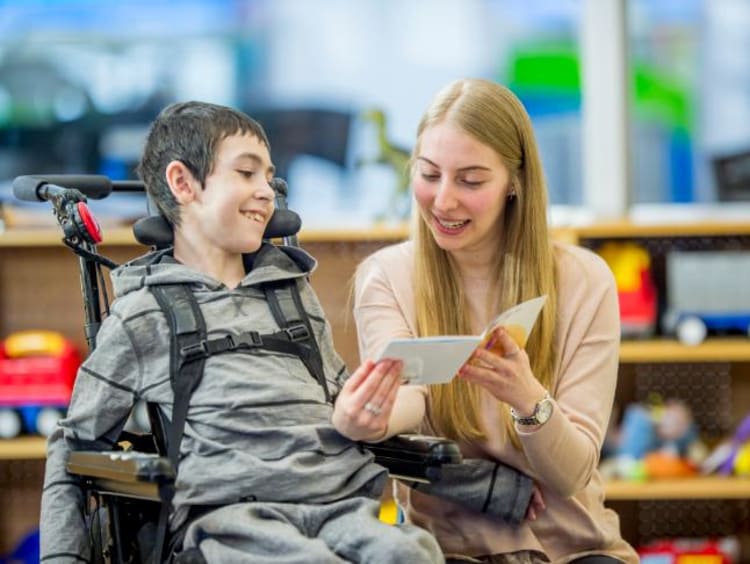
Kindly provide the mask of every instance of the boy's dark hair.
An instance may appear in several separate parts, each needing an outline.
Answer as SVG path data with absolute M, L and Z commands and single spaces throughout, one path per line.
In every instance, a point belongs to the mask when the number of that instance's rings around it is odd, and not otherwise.
M 151 126 L 137 172 L 153 202 L 172 225 L 180 225 L 179 207 L 166 181 L 165 173 L 167 165 L 172 161 L 177 160 L 183 163 L 203 186 L 207 177 L 213 169 L 218 144 L 228 136 L 250 134 L 265 144 L 270 149 L 270 145 L 262 126 L 244 113 L 228 107 L 204 102 L 190 101 L 171 104 L 161 111 Z

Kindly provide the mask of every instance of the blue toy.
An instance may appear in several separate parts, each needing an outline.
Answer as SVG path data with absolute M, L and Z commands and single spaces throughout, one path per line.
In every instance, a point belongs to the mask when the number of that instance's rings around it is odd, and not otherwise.
M 0 564 L 38 564 L 40 560 L 39 530 L 35 529 L 24 537 L 6 559 L 0 558 Z

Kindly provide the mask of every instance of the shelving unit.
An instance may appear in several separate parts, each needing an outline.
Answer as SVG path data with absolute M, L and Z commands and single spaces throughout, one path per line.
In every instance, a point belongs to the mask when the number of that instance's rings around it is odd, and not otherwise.
M 714 433 L 727 432 L 750 408 L 750 339 L 740 336 L 709 339 L 697 347 L 685 347 L 673 339 L 661 338 L 622 342 L 620 357 L 621 369 L 616 401 L 621 404 L 640 399 L 650 387 L 666 385 L 666 392 L 686 393 L 696 405 L 712 404 L 701 408 Z M 85 350 L 82 328 L 83 315 L 78 278 L 78 260 L 62 244 L 56 231 L 13 231 L 0 234 L 0 338 L 16 330 L 44 328 L 60 331 Z M 709 477 L 643 482 L 611 482 L 606 485 L 606 502 L 619 512 L 625 537 L 635 543 L 648 536 L 682 532 L 683 523 L 700 518 L 708 524 L 693 527 L 690 531 L 709 531 L 712 526 L 721 534 L 736 521 L 738 533 L 750 537 L 750 479 Z M 350 368 L 358 364 L 357 342 L 350 310 L 349 288 L 356 265 L 366 256 L 385 245 L 407 238 L 407 228 L 385 228 L 366 231 L 303 231 L 299 238 L 305 249 L 318 259 L 319 265 L 311 279 L 331 324 L 337 348 Z M 46 441 L 34 437 L 0 442 L 0 530 L 0 554 L 8 550 L 22 534 L 37 523 Z M 635 239 L 663 250 L 671 239 L 687 238 L 705 246 L 716 240 L 730 241 L 732 247 L 750 248 L 750 223 L 702 223 L 658 225 L 636 225 L 625 221 L 555 230 L 558 238 L 592 247 L 607 239 Z M 119 263 L 145 252 L 134 240 L 129 228 L 105 230 L 101 252 Z M 747 560 L 750 556 L 746 546 L 742 553 Z M 711 520 L 718 515 L 719 525 Z
M 718 440 L 731 432 L 750 409 L 750 338 L 738 335 L 729 337 L 711 336 L 698 346 L 685 346 L 674 339 L 662 337 L 642 340 L 623 340 L 620 351 L 620 369 L 616 402 L 621 409 L 633 400 L 643 402 L 655 391 L 665 398 L 677 397 L 689 405 L 702 432 L 709 439 Z M 742 562 L 750 560 L 750 478 L 710 476 L 698 476 L 684 479 L 662 479 L 643 482 L 613 481 L 606 484 L 606 501 L 620 516 L 623 534 L 633 545 L 662 537 L 736 536 L 740 539 Z M 599 224 L 578 228 L 575 233 L 575 242 L 595 250 L 601 243 L 612 240 L 633 241 L 647 248 L 652 258 L 652 269 L 659 295 L 666 295 L 666 254 L 673 248 L 692 250 L 750 249 L 750 222 L 699 222 L 675 224 L 643 225 L 622 221 Z

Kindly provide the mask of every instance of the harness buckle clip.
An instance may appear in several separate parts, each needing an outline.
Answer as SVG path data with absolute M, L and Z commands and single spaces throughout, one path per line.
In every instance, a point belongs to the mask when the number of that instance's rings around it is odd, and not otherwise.
M 204 357 L 208 356 L 208 352 L 207 343 L 204 339 L 198 342 L 184 347 L 180 350 L 181 357 L 186 361 L 193 360 L 200 357 Z
M 308 339 L 311 336 L 305 324 L 299 323 L 301 324 L 292 325 L 283 329 L 287 336 L 291 342 L 295 342 Z
M 240 348 L 244 347 L 251 348 L 263 346 L 263 341 L 261 335 L 255 331 L 248 331 L 232 337 L 232 348 Z

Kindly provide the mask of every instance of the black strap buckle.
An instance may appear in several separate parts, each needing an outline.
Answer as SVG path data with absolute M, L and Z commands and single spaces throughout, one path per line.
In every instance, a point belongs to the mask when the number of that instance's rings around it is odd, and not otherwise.
M 184 347 L 180 350 L 181 357 L 186 361 L 190 361 L 194 360 L 198 358 L 204 358 L 208 356 L 208 352 L 207 343 L 204 339 L 198 342 Z
M 253 348 L 263 346 L 263 341 L 261 335 L 255 331 L 248 331 L 235 336 L 229 335 L 227 336 L 233 344 L 232 349 L 243 348 Z
M 310 334 L 305 324 L 299 323 L 301 324 L 292 325 L 283 329 L 283 331 L 291 342 L 295 342 L 305 340 L 309 338 Z

